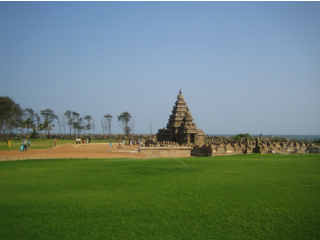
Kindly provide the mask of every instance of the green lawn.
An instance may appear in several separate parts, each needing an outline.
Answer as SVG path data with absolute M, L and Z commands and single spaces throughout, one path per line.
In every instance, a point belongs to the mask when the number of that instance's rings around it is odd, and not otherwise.
M 59 160 L 33 160 L 0 162 L 0 239 L 183 239 L 320 239 L 320 154 L 296 155 L 263 155 L 253 154 L 247 155 L 170 159 L 150 159 L 146 160 L 128 159 L 81 159 Z

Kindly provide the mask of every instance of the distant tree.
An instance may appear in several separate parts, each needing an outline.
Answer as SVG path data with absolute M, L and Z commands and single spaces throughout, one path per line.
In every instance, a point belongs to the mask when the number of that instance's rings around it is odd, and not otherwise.
M 72 113 L 72 125 L 74 132 L 75 135 L 76 133 L 77 130 L 79 135 L 79 120 L 80 114 L 74 111 Z
M 30 137 L 34 138 L 33 139 L 37 137 L 39 128 L 40 120 L 40 115 L 39 117 L 38 113 L 34 113 L 34 118 L 32 128 L 32 133 Z
M 128 136 L 130 133 L 130 129 L 129 124 L 131 117 L 130 113 L 126 112 L 121 113 L 118 117 L 117 115 L 118 121 L 121 125 L 121 127 L 123 130 L 126 136 Z
M 134 133 L 135 127 L 135 120 L 133 117 L 130 122 L 130 126 L 131 130 L 130 128 L 131 132 L 131 135 L 135 134 Z
M 35 114 L 36 124 L 35 125 L 37 126 L 37 130 L 40 131 L 41 118 L 40 115 L 39 116 L 36 112 Z
M 22 110 L 19 105 L 14 102 L 10 97 L 6 96 L 4 97 L 0 97 L 0 139 L 2 139 L 2 135 L 4 134 L 8 137 L 9 137 L 8 133 L 9 134 L 13 133 L 13 130 L 17 128 L 21 119 L 22 115 Z
M 79 119 L 78 117 L 77 128 L 78 134 L 79 136 L 81 132 L 85 129 L 84 122 L 83 118 L 81 116 Z
M 91 119 L 92 119 L 90 115 L 85 115 L 84 120 L 88 121 L 87 122 L 87 124 L 85 126 L 85 130 L 89 130 L 89 134 L 90 134 L 91 124 L 90 123 Z
M 67 119 L 67 125 L 69 125 L 69 129 L 70 135 L 71 137 L 71 132 L 73 124 L 72 112 L 69 110 L 67 110 L 64 114 L 64 115 Z
M 103 122 L 103 126 L 106 136 L 108 133 L 108 123 L 106 119 L 104 117 Z
M 44 130 L 43 126 L 44 126 L 42 122 L 41 116 L 37 114 L 36 115 L 36 121 L 37 129 L 41 135 L 42 133 L 43 129 Z
M 52 129 L 55 125 L 53 124 L 54 120 L 58 119 L 58 116 L 54 114 L 53 110 L 49 109 L 44 109 L 46 110 L 41 110 L 40 113 L 43 116 L 44 120 L 43 127 L 47 134 L 48 139 L 49 139 L 50 131 L 54 130 Z
M 23 110 L 24 119 L 22 124 L 27 130 L 27 135 L 28 133 L 30 128 L 33 128 L 35 125 L 35 114 L 33 110 L 34 109 L 29 108 L 25 108 L 24 112 Z
M 66 134 L 66 128 L 67 122 L 67 118 L 64 114 L 62 115 L 61 116 L 61 121 L 60 122 L 62 127 L 64 131 L 65 136 Z
M 79 136 L 81 132 L 85 129 L 84 122 L 83 118 L 82 117 L 81 118 L 79 113 L 73 111 L 72 114 L 72 118 L 74 133 L 75 135 L 77 131 L 78 136 Z
M 26 128 L 26 124 L 24 120 L 21 118 L 19 121 L 19 130 L 21 135 L 24 135 L 24 129 Z
M 103 133 L 104 136 L 104 124 L 105 120 L 104 119 L 106 118 L 102 117 L 101 120 L 101 125 Z
M 43 120 L 45 121 L 42 123 L 40 123 L 39 128 L 39 129 L 41 133 L 44 129 L 45 133 L 46 133 L 47 130 L 51 129 L 51 128 L 47 120 Z
M 16 117 L 12 120 L 9 123 L 8 130 L 7 128 L 7 133 L 10 135 L 14 133 L 15 130 L 16 135 L 20 127 L 21 116 L 17 117 L 19 116 Z
M 107 122 L 107 128 L 109 132 L 109 136 L 111 133 L 111 126 L 112 116 L 109 114 L 103 116 L 106 118 Z
M 60 120 L 59 119 L 58 117 L 57 119 L 58 126 L 59 132 L 60 135 L 61 133 L 61 128 L 62 124 Z
M 38 126 L 38 129 L 40 133 L 41 135 L 43 130 L 44 130 L 45 126 L 46 125 L 40 122 Z
M 94 133 L 96 124 L 95 126 L 95 119 L 93 117 L 92 122 L 92 124 L 91 124 L 93 132 L 94 135 Z

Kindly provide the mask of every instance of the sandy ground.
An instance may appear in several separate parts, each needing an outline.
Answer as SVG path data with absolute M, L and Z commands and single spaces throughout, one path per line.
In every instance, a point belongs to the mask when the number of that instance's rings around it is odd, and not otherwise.
M 72 158 L 144 158 L 146 155 L 138 153 L 138 145 L 131 145 L 133 146 L 125 145 L 118 148 L 118 144 L 113 144 L 113 148 L 110 148 L 108 143 L 93 143 L 89 144 L 70 144 L 58 145 L 57 147 L 49 149 L 28 149 L 28 151 L 0 151 L 0 161 L 22 160 L 31 159 L 53 159 L 57 158 L 61 159 Z

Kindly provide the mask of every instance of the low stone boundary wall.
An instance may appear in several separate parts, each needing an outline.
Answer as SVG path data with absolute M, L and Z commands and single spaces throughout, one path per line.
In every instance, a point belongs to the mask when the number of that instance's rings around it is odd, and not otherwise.
M 166 158 L 185 157 L 190 157 L 191 155 L 191 153 L 192 147 L 140 147 L 139 149 L 139 153 L 145 154 L 147 157 L 152 158 Z
M 253 142 L 248 140 L 243 142 L 228 142 L 220 143 L 208 142 L 202 146 L 194 146 L 191 152 L 191 155 L 196 156 L 211 156 L 218 155 L 239 154 L 243 154 L 258 153 L 265 154 L 270 153 L 293 154 L 319 153 L 320 153 L 320 147 L 316 146 L 313 144 L 309 144 L 294 142 L 278 142 L 274 143 L 266 141 L 259 142 L 259 140 Z
M 320 147 L 316 146 L 309 146 L 311 147 L 307 147 L 307 153 L 320 153 Z
M 199 156 L 231 155 L 236 154 L 245 154 L 258 153 L 265 154 L 270 153 L 293 154 L 297 154 L 320 153 L 320 147 L 310 143 L 305 144 L 300 142 L 270 142 L 264 139 L 253 141 L 249 141 L 249 139 L 243 139 L 240 141 L 230 140 L 232 141 L 216 142 L 208 142 L 203 145 L 199 145 L 189 144 L 186 146 L 179 146 L 179 144 L 174 142 L 158 142 L 154 139 L 149 139 L 146 143 L 146 147 L 142 150 L 144 154 L 154 158 L 159 157 L 178 157 Z M 187 152 L 180 152 L 175 149 L 192 149 Z

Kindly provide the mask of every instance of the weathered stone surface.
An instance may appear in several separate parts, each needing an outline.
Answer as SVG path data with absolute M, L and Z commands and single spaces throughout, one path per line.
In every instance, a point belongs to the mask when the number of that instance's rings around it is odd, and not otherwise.
M 320 147 L 314 146 L 314 143 L 313 145 L 312 143 L 313 146 L 307 146 L 307 151 L 306 149 L 307 153 L 320 153 Z
M 180 145 L 184 146 L 188 146 L 189 144 L 202 145 L 205 143 L 205 134 L 201 129 L 197 129 L 197 127 L 193 120 L 191 113 L 184 100 L 184 96 L 182 94 L 180 89 L 180 91 L 172 111 L 172 113 L 169 117 L 168 123 L 166 128 L 159 129 L 157 134 L 157 141 L 164 142 L 166 141 L 178 143 Z
M 166 158 L 183 157 L 187 157 L 191 156 L 191 152 L 192 148 L 190 147 L 140 147 L 139 149 L 139 153 L 145 154 L 147 157 L 152 158 Z
M 237 154 L 244 154 L 259 153 L 263 154 L 272 153 L 291 154 L 296 153 L 320 153 L 320 147 L 315 147 L 310 144 L 298 143 L 274 143 L 266 141 L 261 141 L 257 140 L 252 142 L 246 140 L 242 141 L 244 144 L 232 140 L 228 142 L 224 140 L 222 143 L 212 142 L 208 142 L 203 145 L 197 145 L 191 150 L 191 155 L 196 156 L 212 156 L 216 155 Z

